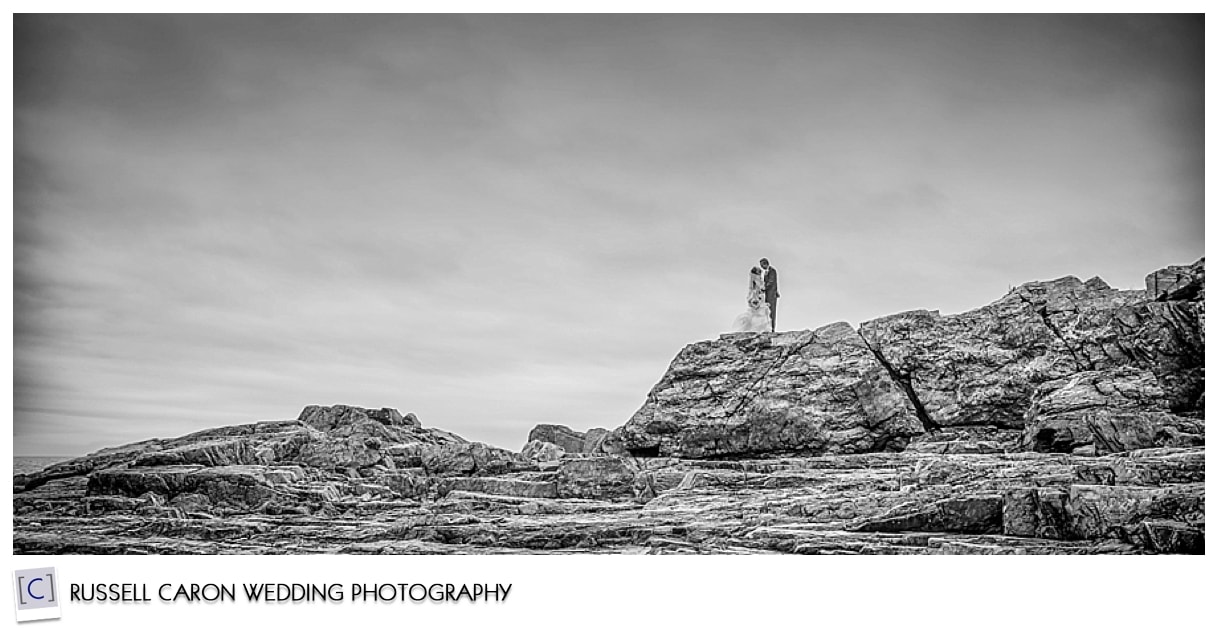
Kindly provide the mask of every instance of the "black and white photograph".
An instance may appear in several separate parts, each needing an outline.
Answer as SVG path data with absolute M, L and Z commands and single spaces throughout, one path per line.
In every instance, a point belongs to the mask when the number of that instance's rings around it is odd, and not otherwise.
M 13 15 L 13 555 L 1197 555 L 1205 553 L 1205 17 L 1197 14 L 46 14 Z

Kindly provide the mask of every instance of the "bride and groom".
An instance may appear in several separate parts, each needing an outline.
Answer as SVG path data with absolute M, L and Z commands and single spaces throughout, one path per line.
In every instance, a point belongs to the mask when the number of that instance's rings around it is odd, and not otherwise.
M 778 294 L 776 269 L 772 268 L 767 259 L 763 258 L 759 261 L 760 267 L 756 266 L 751 268 L 748 301 L 749 310 L 736 319 L 732 329 L 736 332 L 774 332 L 776 328 L 776 309 Z

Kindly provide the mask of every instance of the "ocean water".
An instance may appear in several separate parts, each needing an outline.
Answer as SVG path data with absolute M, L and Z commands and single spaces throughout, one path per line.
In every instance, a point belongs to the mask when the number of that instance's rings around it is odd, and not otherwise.
M 36 472 L 50 465 L 74 458 L 65 456 L 40 456 L 32 457 L 14 456 L 14 474 L 27 474 Z

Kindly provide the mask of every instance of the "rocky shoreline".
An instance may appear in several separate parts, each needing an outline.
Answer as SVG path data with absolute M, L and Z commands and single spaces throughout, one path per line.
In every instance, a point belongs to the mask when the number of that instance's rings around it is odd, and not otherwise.
M 1125 291 L 1071 277 L 1022 285 L 988 306 L 954 316 L 918 310 L 863 323 L 776 334 L 734 334 L 690 345 L 678 355 L 639 411 L 620 428 L 580 432 L 554 425 L 537 426 L 520 453 L 471 442 L 391 409 L 308 406 L 297 419 L 221 427 L 173 439 L 155 439 L 111 448 L 14 478 L 14 553 L 367 553 L 378 554 L 605 553 L 1064 554 L 1204 553 L 1204 261 L 1150 273 L 1145 290 Z

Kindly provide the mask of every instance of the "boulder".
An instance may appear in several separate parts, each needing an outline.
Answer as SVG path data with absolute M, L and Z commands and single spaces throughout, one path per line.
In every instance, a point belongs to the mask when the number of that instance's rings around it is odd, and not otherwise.
M 1160 379 L 1149 371 L 1131 365 L 1100 371 L 1083 371 L 1069 377 L 1042 383 L 1032 396 L 1030 405 L 1025 415 L 1023 448 L 1043 452 L 1078 452 L 1083 449 L 1098 455 L 1144 448 L 1197 446 L 1204 444 L 1204 428 L 1202 420 L 1170 414 L 1171 401 L 1160 386 Z
M 529 442 L 538 441 L 553 444 L 570 453 L 612 453 L 612 432 L 603 428 L 593 428 L 586 432 L 578 432 L 566 426 L 554 424 L 539 424 L 530 431 L 528 438 Z
M 865 452 L 904 448 L 910 437 L 923 431 L 909 398 L 886 374 L 883 366 L 850 325 L 838 322 L 813 331 L 772 334 L 750 333 L 723 335 L 719 340 L 696 343 L 682 350 L 641 408 L 617 433 L 624 448 L 636 456 L 670 456 L 700 458 L 783 451 L 801 451 L 809 453 Z
M 578 453 L 583 452 L 585 434 L 574 430 L 566 426 L 554 424 L 539 424 L 532 429 L 528 436 L 529 442 L 538 441 L 553 444 L 568 452 Z
M 610 456 L 563 460 L 557 470 L 555 477 L 558 496 L 564 498 L 586 498 L 604 500 L 632 498 L 635 492 L 635 469 L 622 458 Z
M 551 442 L 535 440 L 530 440 L 521 451 L 521 456 L 530 461 L 539 462 L 557 461 L 563 457 L 565 451 L 562 447 Z
M 527 463 L 518 455 L 509 451 L 479 443 L 464 443 L 435 446 L 426 449 L 422 456 L 422 467 L 431 475 L 493 475 L 528 469 Z

